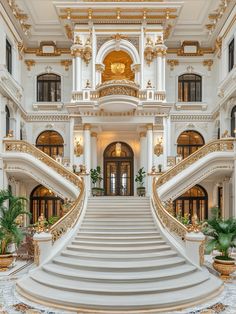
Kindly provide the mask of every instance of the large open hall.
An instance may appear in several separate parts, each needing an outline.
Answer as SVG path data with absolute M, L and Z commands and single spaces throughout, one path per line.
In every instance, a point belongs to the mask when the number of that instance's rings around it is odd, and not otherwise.
M 236 314 L 236 0 L 0 0 L 0 314 Z

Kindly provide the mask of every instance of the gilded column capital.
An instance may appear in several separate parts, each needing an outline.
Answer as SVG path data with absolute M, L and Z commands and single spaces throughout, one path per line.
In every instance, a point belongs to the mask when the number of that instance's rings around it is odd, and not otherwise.
M 71 52 L 72 56 L 77 57 L 82 57 L 83 53 L 83 45 L 81 44 L 76 43 L 72 45 L 71 48 Z
M 153 130 L 153 124 L 149 123 L 151 124 L 147 124 L 146 126 L 147 130 Z
M 166 55 L 167 51 L 167 47 L 164 45 L 156 45 L 155 48 L 155 56 L 160 56 L 164 57 Z
M 140 139 L 142 137 L 146 137 L 146 132 L 140 132 L 139 136 L 140 134 Z
M 96 71 L 102 73 L 104 71 L 105 67 L 103 64 L 96 64 L 95 67 Z
M 84 124 L 84 125 L 83 129 L 86 130 L 91 130 L 91 124 L 88 123 Z
M 97 133 L 96 132 L 92 132 L 91 135 L 91 137 L 97 138 Z

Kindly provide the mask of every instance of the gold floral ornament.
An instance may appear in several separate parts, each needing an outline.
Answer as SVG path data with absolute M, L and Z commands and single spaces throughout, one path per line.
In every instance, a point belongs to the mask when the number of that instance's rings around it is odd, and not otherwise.
M 83 50 L 83 54 L 82 58 L 87 65 L 88 65 L 92 57 L 92 51 L 91 38 L 88 38 L 86 42 Z
M 149 36 L 146 41 L 146 43 L 144 53 L 144 58 L 148 65 L 150 66 L 150 65 L 154 58 L 154 45 L 152 40 Z
M 192 232 L 196 233 L 200 232 L 201 228 L 201 226 L 200 226 L 197 214 L 196 213 L 192 216 L 191 220 L 191 224 L 187 227 L 188 231 L 188 232 Z
M 75 140 L 74 155 L 75 153 L 76 157 L 80 157 L 83 153 L 83 146 L 81 145 L 79 140 L 75 139 Z

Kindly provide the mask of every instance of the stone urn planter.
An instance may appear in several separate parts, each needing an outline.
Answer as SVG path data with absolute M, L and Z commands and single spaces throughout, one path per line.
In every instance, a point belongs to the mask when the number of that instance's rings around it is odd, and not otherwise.
M 137 187 L 137 194 L 138 196 L 142 196 L 142 197 L 146 195 L 146 188 L 144 187 Z
M 92 196 L 104 196 L 104 189 L 102 188 L 97 187 L 93 187 L 92 190 Z
M 229 260 L 218 259 L 216 256 L 214 259 L 213 266 L 216 271 L 220 273 L 220 275 L 221 279 L 226 280 L 230 279 L 230 275 L 236 270 L 235 259 Z
M 4 254 L 0 255 L 0 271 L 5 271 L 10 267 L 13 262 L 14 256 L 11 254 Z

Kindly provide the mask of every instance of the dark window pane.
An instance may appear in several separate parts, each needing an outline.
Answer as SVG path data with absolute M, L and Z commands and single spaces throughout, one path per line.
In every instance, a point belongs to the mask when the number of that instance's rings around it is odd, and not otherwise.
M 12 47 L 8 40 L 6 38 L 6 67 L 8 71 L 8 72 L 12 74 Z
M 185 75 L 181 75 L 178 79 L 178 100 L 181 101 L 186 102 L 190 102 L 201 101 L 202 99 L 202 90 L 202 80 L 201 76 L 194 74 L 183 74 Z
M 230 42 L 229 47 L 229 53 L 228 58 L 229 72 L 233 69 L 234 65 L 234 39 Z
M 61 100 L 61 77 L 55 74 L 42 74 L 37 77 L 37 101 L 52 102 L 62 101 Z

